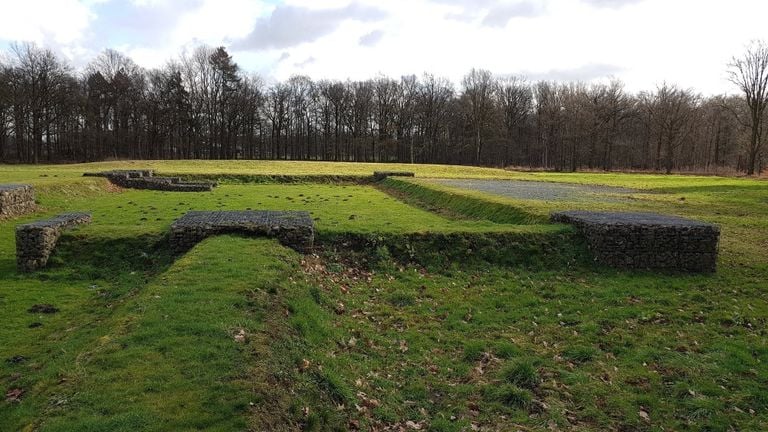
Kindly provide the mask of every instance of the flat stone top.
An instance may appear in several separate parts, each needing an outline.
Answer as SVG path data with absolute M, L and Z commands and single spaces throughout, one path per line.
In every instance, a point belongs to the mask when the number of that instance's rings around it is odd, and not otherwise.
M 91 214 L 86 212 L 72 212 L 70 213 L 63 213 L 48 219 L 36 221 L 17 226 L 17 229 L 41 228 L 52 227 L 57 227 L 72 224 L 82 223 L 90 221 L 91 217 Z
M 171 228 L 178 228 L 204 226 L 217 227 L 232 227 L 263 226 L 272 227 L 276 226 L 288 228 L 304 226 L 309 227 L 313 227 L 313 221 L 308 211 L 302 211 L 242 210 L 244 211 L 191 211 L 187 213 L 172 224 Z
M 0 192 L 17 190 L 22 189 L 27 189 L 32 187 L 31 185 L 27 184 L 0 184 Z
M 154 175 L 154 170 L 138 169 L 133 170 L 113 170 L 97 172 L 86 172 L 82 175 L 87 176 L 96 176 L 101 177 L 120 176 L 122 177 L 127 176 L 150 177 Z
M 637 212 L 600 212 L 576 210 L 553 213 L 553 217 L 559 219 L 564 219 L 582 223 L 606 225 L 656 226 L 683 227 L 704 227 L 718 229 L 717 225 L 676 216 L 665 215 L 653 213 Z
M 397 176 L 414 177 L 415 173 L 414 172 L 404 171 L 374 171 L 374 176 Z

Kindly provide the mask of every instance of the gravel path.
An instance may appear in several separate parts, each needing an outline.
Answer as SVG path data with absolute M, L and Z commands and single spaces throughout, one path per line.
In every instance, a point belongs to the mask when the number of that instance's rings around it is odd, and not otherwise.
M 594 185 L 584 185 L 548 182 L 505 180 L 457 179 L 440 179 L 435 182 L 448 186 L 478 191 L 516 199 L 524 199 L 550 201 L 591 201 L 614 202 L 625 201 L 627 197 L 616 196 L 620 194 L 625 195 L 635 193 L 635 190 L 617 187 Z

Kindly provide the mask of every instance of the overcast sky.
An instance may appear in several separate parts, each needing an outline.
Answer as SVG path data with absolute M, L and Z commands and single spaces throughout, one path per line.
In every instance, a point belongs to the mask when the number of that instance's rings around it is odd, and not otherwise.
M 447 77 L 457 83 L 471 67 L 486 68 L 497 74 L 525 74 L 529 79 L 598 80 L 611 76 L 622 79 L 630 90 L 650 89 L 664 80 L 708 94 L 733 91 L 724 74 L 729 57 L 740 53 L 751 39 L 768 39 L 768 0 L 357 0 L 19 0 L 0 0 L 0 46 L 25 39 L 54 49 L 80 68 L 102 49 L 109 47 L 124 52 L 145 68 L 158 67 L 183 50 L 201 43 L 226 46 L 240 66 L 270 79 L 285 79 L 294 74 L 304 74 L 316 78 L 360 79 L 382 74 L 393 76 L 427 71 Z

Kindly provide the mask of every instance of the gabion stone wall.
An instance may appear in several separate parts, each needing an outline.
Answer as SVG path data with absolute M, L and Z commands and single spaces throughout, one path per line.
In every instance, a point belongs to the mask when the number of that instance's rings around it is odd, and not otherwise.
M 185 192 L 197 192 L 212 191 L 217 184 L 213 182 L 196 182 L 184 181 L 179 177 L 155 177 L 153 170 L 116 170 L 97 173 L 85 173 L 84 176 L 99 176 L 106 177 L 112 183 L 125 188 Z
M 719 226 L 678 217 L 647 213 L 567 211 L 551 214 L 552 222 L 571 224 L 586 238 L 588 246 L 596 261 L 612 267 L 642 269 L 666 269 L 690 272 L 714 272 L 716 268 L 717 252 L 719 236 Z
M 50 219 L 38 221 L 22 225 L 16 226 L 16 250 L 17 266 L 19 271 L 26 272 L 33 271 L 45 266 L 63 230 L 77 225 L 91 222 L 91 215 L 87 213 L 65 213 Z
M 35 196 L 33 186 L 25 184 L 4 184 L 0 186 L 0 217 L 13 217 L 29 213 L 35 210 Z
M 391 176 L 410 177 L 415 177 L 415 172 L 397 171 L 376 171 L 372 174 L 375 181 L 379 181 Z
M 307 252 L 312 248 L 314 240 L 314 223 L 307 211 L 248 211 L 191 211 L 175 221 L 171 226 L 170 240 L 172 248 L 177 252 L 183 252 L 191 248 L 197 243 L 209 236 L 230 233 L 239 233 L 275 237 L 283 244 L 300 252 Z

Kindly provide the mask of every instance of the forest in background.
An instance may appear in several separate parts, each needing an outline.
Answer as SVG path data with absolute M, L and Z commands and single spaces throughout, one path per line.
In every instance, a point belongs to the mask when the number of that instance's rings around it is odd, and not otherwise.
M 726 65 L 737 95 L 706 96 L 678 85 L 663 83 L 648 91 L 629 93 L 618 79 L 599 83 L 530 81 L 518 76 L 496 76 L 484 69 L 471 69 L 458 85 L 445 78 L 428 73 L 397 78 L 379 76 L 363 81 L 314 80 L 306 76 L 294 76 L 285 81 L 270 83 L 241 69 L 224 47 L 200 46 L 157 69 L 145 70 L 121 52 L 108 49 L 101 53 L 80 72 L 50 50 L 25 43 L 13 45 L 0 59 L 0 163 L 84 162 L 111 159 L 270 159 L 460 164 L 524 167 L 562 171 L 586 169 L 760 173 L 765 166 L 761 155 L 768 82 L 768 50 L 763 43 L 754 43 L 743 56 Z

